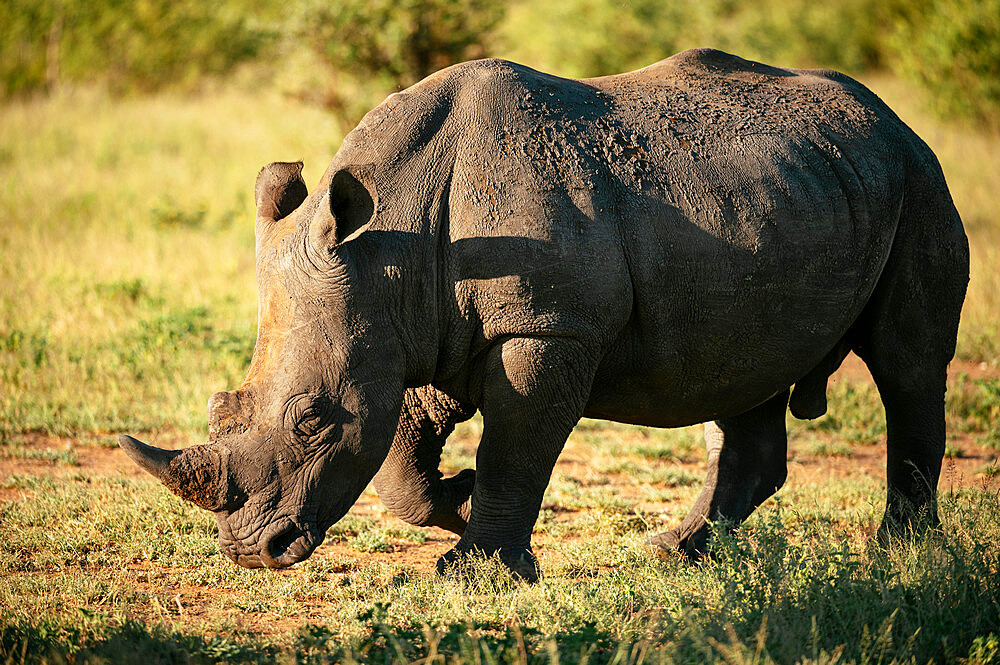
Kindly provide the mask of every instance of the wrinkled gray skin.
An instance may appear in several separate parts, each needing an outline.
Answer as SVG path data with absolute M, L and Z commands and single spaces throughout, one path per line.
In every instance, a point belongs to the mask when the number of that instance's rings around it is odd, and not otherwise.
M 161 451 L 122 436 L 125 451 L 179 494 L 217 513 L 221 549 L 241 566 L 284 567 L 307 558 L 371 480 L 391 511 L 413 524 L 438 525 L 463 535 L 438 569 L 467 552 L 497 553 L 517 576 L 537 578 L 530 537 L 552 468 L 573 425 L 583 416 L 666 428 L 705 422 L 709 475 L 691 513 L 678 528 L 650 539 L 650 545 L 695 555 L 705 550 L 709 520 L 738 524 L 782 485 L 786 475 L 785 411 L 810 419 L 826 412 L 825 381 L 851 350 L 866 361 L 887 411 L 887 506 L 879 535 L 918 531 L 937 524 L 935 494 L 944 445 L 944 390 L 968 277 L 967 239 L 934 154 L 877 97 L 852 79 L 834 72 L 778 69 L 711 50 L 696 49 L 629 74 L 577 81 L 558 78 L 498 59 L 464 63 L 439 72 L 374 109 L 348 137 L 314 192 L 307 196 L 299 164 L 275 163 L 263 168 L 257 182 L 257 277 L 260 297 L 259 336 L 248 378 L 238 390 L 211 396 L 209 443 L 179 452 Z M 485 422 L 475 470 L 443 479 L 437 467 L 448 432 L 479 409 Z

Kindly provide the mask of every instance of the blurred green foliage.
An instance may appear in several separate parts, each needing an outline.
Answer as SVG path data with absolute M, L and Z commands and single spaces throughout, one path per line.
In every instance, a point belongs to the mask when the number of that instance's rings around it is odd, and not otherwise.
M 642 67 L 685 48 L 708 46 L 782 66 L 834 68 L 853 74 L 889 69 L 918 82 L 939 114 L 970 119 L 987 126 L 1000 127 L 1000 0 L 868 0 L 747 2 L 743 0 L 395 0 L 226 0 L 209 4 L 188 0 L 108 0 L 98 3 L 61 0 L 8 0 L 0 5 L 0 90 L 7 96 L 51 88 L 59 83 L 96 80 L 117 91 L 148 90 L 173 85 L 194 86 L 207 77 L 230 74 L 241 63 L 254 62 L 269 84 L 277 83 L 294 95 L 332 107 L 350 124 L 387 93 L 406 86 L 449 64 L 486 55 L 509 57 L 539 69 L 569 76 L 595 76 Z
M 269 37 L 267 31 L 254 27 L 249 10 L 255 9 L 253 1 L 233 0 L 205 3 L 188 0 L 103 0 L 99 2 L 64 0 L 4 0 L 0 6 L 0 90 L 8 96 L 51 88 L 61 82 L 100 82 L 116 92 L 147 91 L 174 84 L 195 85 L 203 76 L 224 74 L 240 63 L 258 56 Z
M 544 0 L 514 3 L 500 31 L 511 56 L 541 69 L 569 76 L 595 76 L 639 68 L 685 48 L 712 47 L 779 66 L 831 68 L 855 75 L 885 69 L 901 74 L 919 84 L 938 115 L 970 119 L 993 129 L 1000 128 L 1000 0 L 840 0 L 834 3 L 809 0 L 776 0 L 768 3 L 731 0 L 567 0 L 563 2 Z
M 483 40 L 503 16 L 503 4 L 484 0 L 470 0 L 463 2 L 451 0 L 344 0 L 334 6 L 320 0 L 306 6 L 311 22 L 300 31 L 303 40 L 325 56 L 332 65 L 360 76 L 388 76 L 395 85 L 410 85 L 439 69 L 464 60 L 486 56 Z
M 711 47 L 782 66 L 821 66 L 857 72 L 881 66 L 883 47 L 879 26 L 891 12 L 891 3 L 876 4 L 868 0 L 842 0 L 836 3 L 819 3 L 803 0 L 784 0 L 768 3 L 738 2 L 734 0 L 628 0 L 570 0 L 566 2 L 522 2 L 511 8 L 511 18 L 505 26 L 505 38 L 515 51 L 523 51 L 537 66 L 571 76 L 596 76 L 639 68 L 686 48 Z
M 504 16 L 504 3 L 494 0 L 344 0 L 333 4 L 324 0 L 303 0 L 286 23 L 284 34 L 299 48 L 306 46 L 315 54 L 332 75 L 323 96 L 326 104 L 355 120 L 388 92 L 407 87 L 440 69 L 458 62 L 488 56 L 491 34 Z
M 896 56 L 899 70 L 926 91 L 929 102 L 939 115 L 969 118 L 994 129 L 1000 128 L 1000 0 L 927 0 L 909 5 L 897 22 L 892 41 L 892 50 Z

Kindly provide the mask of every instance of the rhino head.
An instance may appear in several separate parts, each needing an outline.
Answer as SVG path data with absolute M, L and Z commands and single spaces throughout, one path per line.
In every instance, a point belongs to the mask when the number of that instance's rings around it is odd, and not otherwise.
M 378 316 L 379 289 L 368 281 L 363 268 L 371 251 L 353 245 L 349 237 L 372 220 L 376 204 L 373 182 L 364 183 L 363 169 L 329 170 L 316 194 L 308 198 L 299 163 L 272 163 L 260 172 L 255 189 L 257 209 L 255 226 L 258 294 L 258 335 L 249 372 L 238 390 L 214 393 L 208 401 L 209 442 L 179 451 L 161 450 L 123 434 L 118 441 L 130 458 L 178 495 L 217 515 L 220 549 L 242 567 L 284 568 L 307 558 L 322 541 L 327 528 L 347 513 L 380 467 L 389 450 L 400 412 L 404 381 L 401 352 L 392 322 Z

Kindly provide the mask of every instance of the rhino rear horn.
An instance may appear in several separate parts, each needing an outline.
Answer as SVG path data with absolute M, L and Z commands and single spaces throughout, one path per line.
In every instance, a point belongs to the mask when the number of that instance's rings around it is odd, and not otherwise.
M 290 214 L 301 205 L 308 195 L 308 191 L 301 174 L 303 166 L 303 162 L 273 162 L 262 168 L 257 177 L 255 188 L 255 199 L 258 219 L 270 221 L 280 220 Z
M 180 497 L 208 510 L 215 511 L 223 509 L 228 493 L 226 486 L 225 459 L 218 447 L 212 444 L 195 446 L 179 451 L 166 450 L 150 446 L 128 435 L 120 435 L 118 444 L 134 462 L 159 480 L 169 489 Z

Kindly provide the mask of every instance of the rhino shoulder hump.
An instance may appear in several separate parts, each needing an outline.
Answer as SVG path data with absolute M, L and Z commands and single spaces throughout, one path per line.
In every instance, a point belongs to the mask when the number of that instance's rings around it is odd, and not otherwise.
M 709 48 L 696 48 L 682 51 L 656 64 L 667 64 L 683 70 L 722 73 L 752 73 L 771 76 L 795 76 L 794 72 L 743 58 L 720 50 Z

